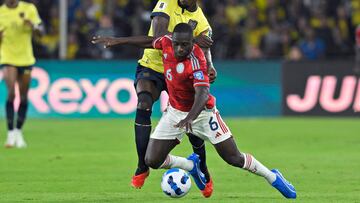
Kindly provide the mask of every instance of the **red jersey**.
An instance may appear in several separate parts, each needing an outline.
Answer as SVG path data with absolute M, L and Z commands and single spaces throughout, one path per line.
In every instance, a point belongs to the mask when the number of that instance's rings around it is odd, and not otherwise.
M 205 56 L 200 47 L 195 44 L 191 53 L 186 59 L 182 61 L 178 61 L 175 57 L 174 51 L 172 45 L 172 39 L 170 35 L 165 35 L 165 36 L 158 38 L 153 41 L 153 47 L 156 49 L 161 49 L 164 68 L 164 73 L 168 91 L 170 105 L 176 109 L 185 112 L 189 112 L 191 109 L 194 102 L 195 95 L 195 91 L 194 87 L 199 86 L 203 86 L 210 87 Z M 215 103 L 215 98 L 209 94 L 208 100 L 205 106 L 210 109 L 214 107 Z

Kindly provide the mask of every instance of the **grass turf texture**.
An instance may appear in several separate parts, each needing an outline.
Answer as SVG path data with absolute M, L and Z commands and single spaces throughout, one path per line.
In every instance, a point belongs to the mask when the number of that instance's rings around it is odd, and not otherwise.
M 210 199 L 204 199 L 194 184 L 189 194 L 183 198 L 172 200 L 164 195 L 160 188 L 160 181 L 164 170 L 152 171 L 144 186 L 141 190 L 135 190 L 129 186 L 130 178 L 133 174 L 136 164 L 136 154 L 133 131 L 133 120 L 29 120 L 24 131 L 29 146 L 26 150 L 0 148 L 0 202 L 157 202 L 243 202 L 281 202 L 286 200 L 262 178 L 236 168 L 229 166 L 219 158 L 213 147 L 207 142 L 208 165 L 214 181 L 214 193 Z M 360 202 L 360 166 L 359 162 L 360 142 L 360 127 L 359 120 L 353 119 L 304 119 L 287 118 L 283 119 L 225 119 L 232 131 L 241 150 L 252 154 L 270 168 L 279 168 L 282 172 L 296 187 L 298 194 L 297 202 Z M 182 143 L 174 150 L 172 154 L 187 156 L 191 153 L 189 141 L 184 139 Z M 5 131 L 2 127 L 0 131 L 1 144 L 5 139 Z

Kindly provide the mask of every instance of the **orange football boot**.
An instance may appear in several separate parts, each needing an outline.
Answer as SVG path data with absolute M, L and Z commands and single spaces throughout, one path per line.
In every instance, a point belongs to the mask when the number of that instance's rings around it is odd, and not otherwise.
M 213 182 L 211 177 L 209 181 L 209 182 L 206 183 L 204 190 L 201 190 L 202 193 L 205 198 L 209 198 L 212 194 L 213 190 Z
M 141 188 L 144 184 L 146 178 L 149 176 L 150 170 L 147 170 L 147 171 L 138 175 L 134 175 L 131 180 L 131 186 L 137 189 L 141 189 Z

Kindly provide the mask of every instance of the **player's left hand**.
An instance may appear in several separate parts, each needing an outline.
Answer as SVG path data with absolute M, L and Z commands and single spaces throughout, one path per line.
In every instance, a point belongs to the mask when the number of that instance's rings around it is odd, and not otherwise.
M 191 119 L 186 118 L 182 120 L 179 123 L 174 126 L 174 127 L 179 128 L 185 128 L 187 134 L 188 133 L 192 133 L 193 129 L 192 131 L 192 124 L 193 120 Z
M 209 81 L 210 83 L 214 83 L 216 79 L 217 75 L 217 73 L 216 69 L 212 66 L 210 66 L 208 70 Z
M 103 44 L 104 46 L 104 48 L 109 48 L 113 46 L 118 44 L 122 44 L 123 42 L 119 39 L 121 38 L 117 39 L 116 39 L 112 37 L 96 36 L 94 36 L 91 41 L 94 44 Z

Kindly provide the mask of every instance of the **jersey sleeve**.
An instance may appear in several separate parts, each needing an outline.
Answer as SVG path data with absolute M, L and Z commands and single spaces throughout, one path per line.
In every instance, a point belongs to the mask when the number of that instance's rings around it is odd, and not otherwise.
M 174 0 L 159 0 L 156 5 L 151 14 L 151 18 L 155 17 L 156 16 L 160 16 L 164 17 L 168 19 L 170 19 L 171 11 L 172 11 L 174 6 L 173 7 L 173 2 L 177 2 Z
M 165 37 L 159 37 L 155 39 L 154 39 L 152 43 L 153 48 L 156 49 L 160 49 L 161 51 L 162 47 L 162 39 Z
M 204 32 L 204 34 L 210 38 L 212 38 L 212 29 L 207 19 L 201 10 L 201 15 L 200 13 L 198 24 L 195 30 L 194 31 L 195 36 L 197 36 Z
M 42 23 L 42 21 L 38 13 L 38 11 L 36 7 L 34 6 L 36 5 L 31 4 L 29 8 L 29 11 L 28 18 L 34 25 L 38 25 Z
M 163 49 L 167 46 L 171 46 L 171 36 L 167 35 L 164 35 L 164 36 L 157 38 L 154 40 L 153 39 L 152 45 L 154 49 L 158 49 L 162 50 Z
M 190 56 L 191 63 L 193 70 L 192 75 L 193 73 L 193 87 L 200 86 L 210 87 L 209 79 L 207 69 L 206 61 L 205 56 L 201 49 L 198 46 L 193 52 Z

